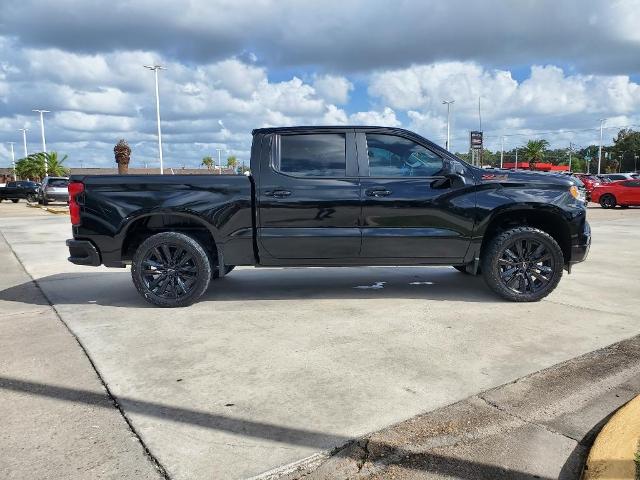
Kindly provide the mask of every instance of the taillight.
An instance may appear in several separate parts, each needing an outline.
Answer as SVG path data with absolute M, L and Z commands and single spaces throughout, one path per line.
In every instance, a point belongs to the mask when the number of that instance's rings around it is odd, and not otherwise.
M 70 217 L 72 225 L 76 226 L 80 224 L 80 206 L 77 200 L 77 196 L 81 194 L 84 190 L 84 184 L 81 182 L 71 182 L 68 184 L 69 200 L 69 205 Z

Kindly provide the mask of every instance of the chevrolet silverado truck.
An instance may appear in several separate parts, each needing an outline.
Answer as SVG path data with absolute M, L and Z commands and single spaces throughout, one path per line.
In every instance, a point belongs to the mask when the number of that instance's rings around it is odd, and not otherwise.
M 183 307 L 196 301 L 208 288 L 210 281 L 222 278 L 238 265 L 262 267 L 448 265 L 470 275 L 482 274 L 489 288 L 507 300 L 524 302 L 540 300 L 555 289 L 564 272 L 587 257 L 591 238 L 584 199 L 571 177 L 524 171 L 485 170 L 470 165 L 421 136 L 403 129 L 378 127 L 292 127 L 254 129 L 249 175 L 174 175 L 72 176 L 68 187 L 73 238 L 67 241 L 72 264 L 125 268 L 129 263 L 134 286 L 147 301 L 161 307 Z

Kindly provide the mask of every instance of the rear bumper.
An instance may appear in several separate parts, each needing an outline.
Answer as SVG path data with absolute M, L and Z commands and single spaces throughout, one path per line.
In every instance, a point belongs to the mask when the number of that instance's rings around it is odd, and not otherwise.
M 587 257 L 590 249 L 591 241 L 591 229 L 589 223 L 585 220 L 583 230 L 578 236 L 578 242 L 571 246 L 571 259 L 569 264 L 573 264 L 578 263 L 584 261 Z
M 69 249 L 70 256 L 68 257 L 68 261 L 77 265 L 96 266 L 101 265 L 100 253 L 93 243 L 87 240 L 83 240 L 67 239 L 66 244 Z
M 42 197 L 48 201 L 55 201 L 66 202 L 70 199 L 68 193 L 55 193 L 53 192 L 49 193 L 45 192 Z

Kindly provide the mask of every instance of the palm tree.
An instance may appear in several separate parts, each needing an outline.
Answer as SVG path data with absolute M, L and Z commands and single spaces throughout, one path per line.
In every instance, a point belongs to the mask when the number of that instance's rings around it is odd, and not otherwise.
M 25 158 L 19 160 L 16 164 L 16 175 L 24 179 L 28 178 L 34 180 L 42 180 L 46 175 L 53 176 L 64 176 L 68 175 L 68 170 L 62 165 L 67 158 L 67 154 L 60 159 L 57 152 L 53 151 L 51 152 L 42 152 L 34 153 Z
M 69 170 L 63 166 L 64 161 L 69 157 L 65 155 L 61 158 L 58 157 L 58 153 L 54 151 L 43 153 L 47 161 L 47 172 L 49 176 L 68 176 Z
M 534 171 L 536 163 L 537 163 L 543 160 L 546 150 L 549 145 L 549 141 L 542 139 L 538 140 L 529 140 L 523 148 L 523 156 L 525 160 L 529 163 L 529 169 Z
M 130 161 L 131 149 L 125 139 L 121 139 L 114 147 L 114 152 L 115 160 L 118 165 L 118 175 L 124 175 L 128 174 L 128 168 Z
M 236 156 L 229 156 L 227 159 L 227 167 L 230 168 L 234 169 L 236 168 L 238 163 L 237 158 Z
M 214 162 L 213 158 L 210 156 L 204 156 L 202 160 L 201 165 L 206 167 L 209 171 L 210 170 L 213 168 Z

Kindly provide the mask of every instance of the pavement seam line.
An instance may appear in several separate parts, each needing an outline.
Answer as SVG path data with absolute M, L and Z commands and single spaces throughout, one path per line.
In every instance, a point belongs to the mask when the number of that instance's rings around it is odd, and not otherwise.
M 130 431 L 138 441 L 148 459 L 165 480 L 172 480 L 165 468 L 155 456 L 151 452 L 137 431 L 103 378 L 92 358 L 87 350 L 79 338 L 64 320 L 55 306 L 36 280 L 26 268 L 2 231 L 0 229 L 0 235 L 8 247 L 14 257 L 22 269 L 43 297 L 48 303 L 51 309 L 60 322 L 74 339 L 83 352 L 112 404 L 116 408 L 127 425 Z
M 564 437 L 576 443 L 576 444 L 580 444 L 580 440 L 574 438 L 561 432 L 555 430 L 545 425 L 526 419 L 515 414 L 502 407 L 496 403 L 493 402 L 484 397 L 482 392 L 475 396 L 482 400 L 488 405 L 501 412 L 527 424 L 528 424 L 544 429 L 550 433 Z

